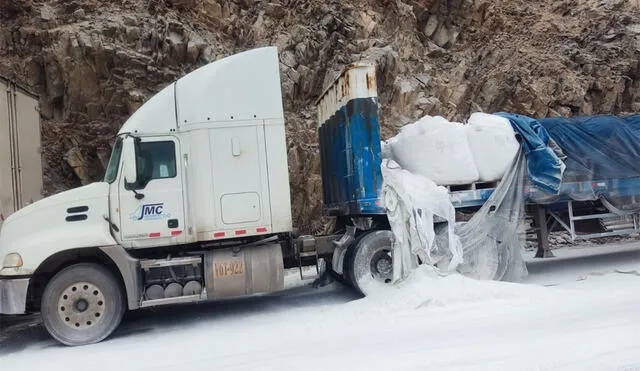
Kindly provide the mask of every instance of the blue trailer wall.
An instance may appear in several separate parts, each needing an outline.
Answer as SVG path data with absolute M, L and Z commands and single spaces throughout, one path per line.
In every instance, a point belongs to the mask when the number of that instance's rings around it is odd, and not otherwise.
M 378 117 L 378 105 L 377 98 L 357 98 L 349 101 L 336 112 L 325 122 L 319 128 L 319 139 L 323 188 L 324 212 L 328 215 L 361 215 L 384 214 L 384 209 L 380 207 L 378 197 L 382 183 L 380 151 L 380 135 Z

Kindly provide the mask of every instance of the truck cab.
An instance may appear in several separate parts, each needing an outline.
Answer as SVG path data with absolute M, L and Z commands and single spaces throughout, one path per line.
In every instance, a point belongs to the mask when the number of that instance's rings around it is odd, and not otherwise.
M 297 236 L 293 235 L 285 131 L 278 56 L 275 46 L 246 51 L 206 65 L 173 82 L 148 100 L 126 121 L 115 138 L 112 154 L 103 181 L 63 192 L 36 202 L 12 214 L 0 228 L 0 314 L 19 314 L 40 310 L 46 330 L 60 343 L 76 346 L 102 341 L 117 328 L 125 311 L 153 306 L 204 301 L 279 291 L 284 288 L 284 269 L 327 262 L 328 271 L 344 276 L 359 292 L 370 279 L 389 283 L 391 270 L 391 236 L 380 201 L 380 147 L 374 66 L 352 65 L 322 94 L 319 103 L 319 133 L 326 214 L 340 217 L 344 223 L 333 233 L 321 236 Z
M 117 136 L 104 180 L 54 195 L 23 208 L 9 217 L 0 229 L 0 314 L 21 314 L 28 310 L 41 309 L 46 327 L 55 338 L 67 344 L 82 344 L 101 340 L 108 333 L 125 308 L 132 309 L 159 304 L 275 291 L 283 287 L 283 260 L 281 245 L 268 237 L 291 232 L 292 224 L 278 56 L 276 48 L 268 47 L 237 54 L 202 67 L 166 87 L 150 99 L 125 122 Z M 112 282 L 101 289 L 99 281 Z M 124 294 L 111 295 L 123 288 Z M 78 275 L 85 277 L 74 283 Z M 253 243 L 251 249 L 242 247 Z

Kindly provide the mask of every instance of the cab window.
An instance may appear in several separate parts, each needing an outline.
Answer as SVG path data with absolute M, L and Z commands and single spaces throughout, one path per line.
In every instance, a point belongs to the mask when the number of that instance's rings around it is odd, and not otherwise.
M 111 184 L 116 180 L 120 163 L 122 149 L 123 145 L 121 136 L 116 141 L 110 158 L 104 178 L 104 182 Z
M 144 187 L 150 181 L 156 179 L 171 178 L 175 177 L 177 173 L 175 145 L 174 141 L 161 141 L 157 142 L 144 142 L 140 143 L 137 161 L 137 177 L 140 186 Z

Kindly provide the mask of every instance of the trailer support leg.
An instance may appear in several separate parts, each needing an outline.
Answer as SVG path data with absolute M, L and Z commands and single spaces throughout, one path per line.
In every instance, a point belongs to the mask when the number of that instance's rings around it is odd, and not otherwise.
M 550 249 L 549 244 L 549 240 L 548 238 L 549 234 L 546 215 L 546 207 L 541 205 L 536 205 L 534 212 L 534 219 L 537 229 L 537 236 L 538 248 L 535 257 L 538 258 L 543 258 L 554 257 L 554 256 Z

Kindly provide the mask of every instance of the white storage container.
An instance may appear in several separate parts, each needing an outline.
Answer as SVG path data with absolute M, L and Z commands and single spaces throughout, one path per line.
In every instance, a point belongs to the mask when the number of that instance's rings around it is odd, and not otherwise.
M 42 170 L 42 161 L 40 151 L 40 119 L 37 97 L 11 82 L 0 77 L 0 219 L 5 218 L 17 210 L 42 198 L 43 177 Z

